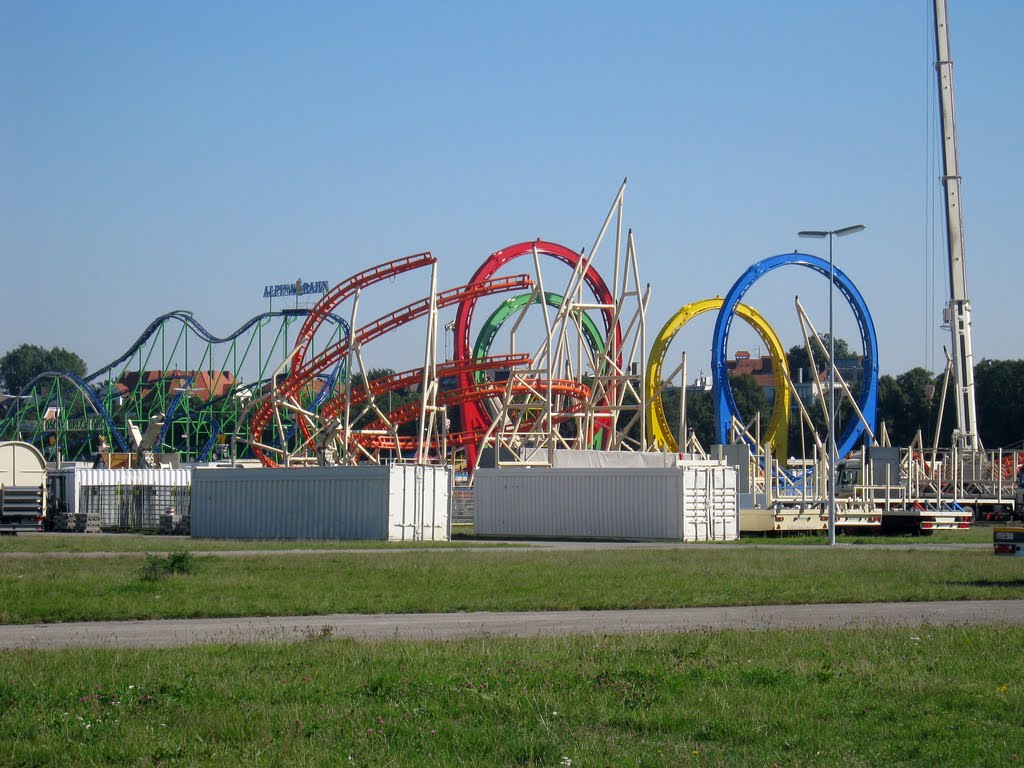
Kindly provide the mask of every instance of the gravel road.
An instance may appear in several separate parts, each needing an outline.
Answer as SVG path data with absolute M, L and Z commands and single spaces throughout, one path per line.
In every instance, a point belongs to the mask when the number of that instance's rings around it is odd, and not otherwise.
M 322 634 L 368 641 L 390 640 L 450 640 L 474 637 L 531 637 L 576 634 L 615 634 L 665 632 L 699 632 L 722 629 L 757 630 L 795 628 L 838 628 L 943 626 L 978 624 L 1024 625 L 1024 600 L 926 602 L 688 608 L 597 611 L 499 612 L 431 614 L 342 615 L 96 622 L 23 625 L 0 625 L 0 649 L 92 647 L 107 648 L 152 648 L 202 644 L 265 641 L 291 642 Z

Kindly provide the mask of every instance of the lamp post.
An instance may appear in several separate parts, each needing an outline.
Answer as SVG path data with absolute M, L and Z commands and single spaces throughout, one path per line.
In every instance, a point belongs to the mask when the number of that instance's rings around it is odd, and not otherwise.
M 828 512 L 828 544 L 833 547 L 836 543 L 836 470 L 838 462 L 835 432 L 836 411 L 835 400 L 835 389 L 836 369 L 834 351 L 834 280 L 833 243 L 834 237 L 842 237 L 865 230 L 865 226 L 858 224 L 830 231 L 816 230 L 807 230 L 798 232 L 799 237 L 823 239 L 827 237 L 829 241 L 829 354 L 830 361 L 828 381 L 829 391 L 829 422 L 828 429 L 829 445 Z

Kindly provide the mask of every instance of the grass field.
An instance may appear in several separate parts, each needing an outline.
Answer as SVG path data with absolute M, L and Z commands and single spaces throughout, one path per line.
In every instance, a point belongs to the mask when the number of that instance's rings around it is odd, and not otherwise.
M 474 537 L 472 526 L 461 526 L 452 530 L 453 542 L 409 542 L 391 543 L 376 541 L 352 541 L 224 540 L 142 534 L 71 534 L 53 533 L 0 536 L 0 555 L 9 552 L 162 552 L 184 547 L 195 552 L 234 550 L 326 549 L 417 548 L 475 546 L 491 547 L 505 544 Z M 884 536 L 869 534 L 837 534 L 837 543 L 858 545 L 871 544 L 896 544 L 907 545 L 992 543 L 992 528 L 985 523 L 966 530 L 936 531 L 927 536 Z M 751 546 L 790 544 L 823 545 L 827 543 L 825 535 L 821 533 L 777 536 L 745 536 L 738 542 Z
M 194 647 L 159 650 L 0 651 L 0 766 L 80 765 L 607 766 L 859 766 L 1024 765 L 1024 690 L 1020 683 L 1024 628 L 979 627 L 820 631 L 721 632 L 523 640 L 485 639 L 444 643 L 361 643 L 331 638 L 313 629 L 302 643 Z M 1004 598 L 1024 599 L 1024 573 L 1015 559 L 994 557 L 988 548 L 936 550 L 916 545 L 966 541 L 961 532 L 893 541 L 899 548 L 776 546 L 822 542 L 820 537 L 765 539 L 740 547 L 542 551 L 511 547 L 433 547 L 393 553 L 338 542 L 344 553 L 198 557 L 194 574 L 146 580 L 142 551 L 284 548 L 280 542 L 208 542 L 157 537 L 85 536 L 0 538 L 0 623 L 139 618 L 389 612 L 630 608 L 720 605 Z M 3 551 L 70 551 L 117 551 L 105 558 L 4 558 Z
M 605 766 L 1011 766 L 1024 764 L 1024 703 L 1018 650 L 1024 647 L 1024 630 L 990 627 L 962 629 L 728 632 L 634 637 L 370 644 L 316 637 L 293 645 L 212 646 L 159 651 L 0 652 L 0 763 L 6 766 L 80 765 Z
M 0 536 L 0 555 L 12 552 L 115 552 L 132 553 L 163 552 L 186 548 L 194 552 L 237 550 L 328 549 L 391 549 L 456 548 L 469 546 L 484 547 L 503 546 L 499 543 L 468 540 L 449 542 L 416 542 L 344 541 L 205 539 L 194 539 L 189 537 L 134 534 L 27 533 L 16 536 Z
M 992 525 L 974 525 L 966 530 L 940 530 L 924 536 L 907 534 L 899 535 L 880 535 L 864 533 L 837 533 L 837 544 L 858 545 L 887 544 L 898 544 L 910 546 L 940 544 L 970 544 L 983 543 L 992 544 Z M 826 545 L 827 541 L 825 533 L 818 534 L 799 534 L 774 537 L 756 536 L 745 536 L 739 540 L 746 544 L 808 544 Z
M 155 581 L 142 579 L 143 563 L 137 556 L 65 559 L 0 557 L 0 623 L 14 623 L 143 618 L 352 613 L 645 608 L 761 604 L 1024 598 L 1024 577 L 1018 560 L 995 557 L 986 549 L 960 550 L 779 547 L 529 552 L 512 548 L 488 550 L 428 550 L 399 553 L 357 552 L 323 554 L 197 558 L 198 572 Z

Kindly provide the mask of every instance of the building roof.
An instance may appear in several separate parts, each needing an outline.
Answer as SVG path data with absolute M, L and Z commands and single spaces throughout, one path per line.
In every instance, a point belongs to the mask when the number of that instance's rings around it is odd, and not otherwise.
M 153 370 L 124 372 L 113 386 L 123 395 L 137 390 L 143 399 L 160 389 L 164 391 L 185 390 L 197 399 L 204 402 L 227 395 L 234 388 L 236 381 L 234 374 L 229 371 L 187 371 L 176 369 L 167 371 Z

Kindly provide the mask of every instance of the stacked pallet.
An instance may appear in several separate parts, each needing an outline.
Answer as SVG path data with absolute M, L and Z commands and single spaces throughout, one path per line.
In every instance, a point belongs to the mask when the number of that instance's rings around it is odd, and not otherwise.
M 190 535 L 190 516 L 186 515 L 179 515 L 172 512 L 159 515 L 159 533 L 163 535 Z
M 74 515 L 75 521 L 75 531 L 81 533 L 100 533 L 100 517 L 99 512 L 90 512 L 88 513 L 77 513 Z
M 57 532 L 74 532 L 76 528 L 75 520 L 75 516 L 67 511 L 67 508 L 51 513 L 52 529 Z

